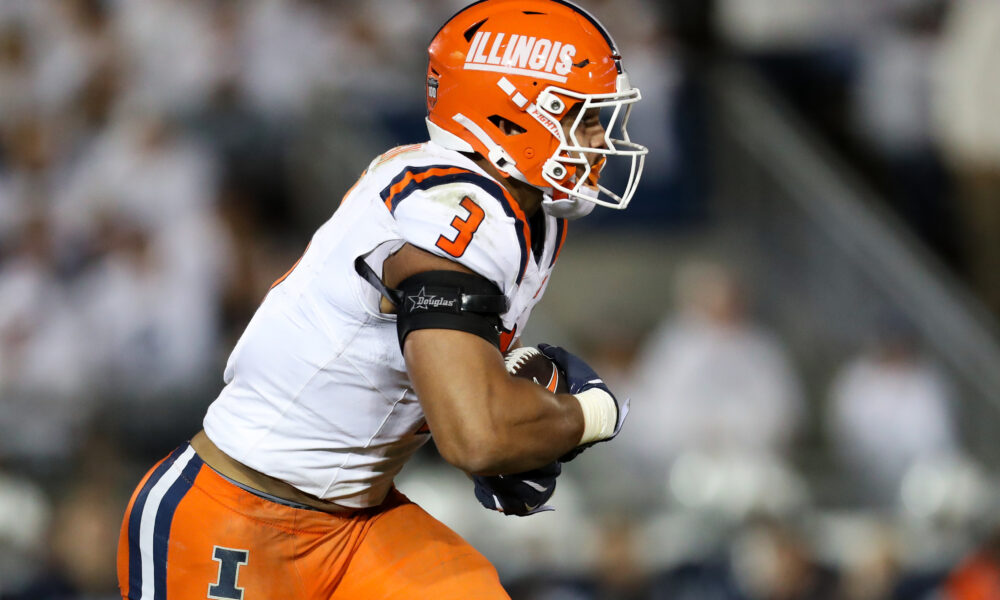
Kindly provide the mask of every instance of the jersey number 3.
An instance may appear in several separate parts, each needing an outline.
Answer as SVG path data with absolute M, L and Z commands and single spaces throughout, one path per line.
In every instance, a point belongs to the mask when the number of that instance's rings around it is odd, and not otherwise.
M 468 197 L 464 197 L 460 204 L 469 214 L 464 220 L 456 216 L 450 224 L 458 232 L 454 239 L 450 240 L 443 235 L 439 236 L 436 246 L 450 255 L 457 258 L 463 255 L 485 216 L 484 210 Z

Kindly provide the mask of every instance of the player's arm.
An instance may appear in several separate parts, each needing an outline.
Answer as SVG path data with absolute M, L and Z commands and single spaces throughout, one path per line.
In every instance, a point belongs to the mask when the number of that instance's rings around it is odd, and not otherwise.
M 584 430 L 584 419 L 580 404 L 572 395 L 552 393 L 526 379 L 511 377 L 506 371 L 500 351 L 482 337 L 460 330 L 427 328 L 412 331 L 405 337 L 403 352 L 412 384 L 419 398 L 439 451 L 445 460 L 469 473 L 476 474 L 516 473 L 541 467 L 564 455 L 579 444 Z M 401 250 L 386 260 L 383 266 L 384 283 L 392 288 L 416 273 L 445 270 L 472 273 L 466 267 L 406 244 Z

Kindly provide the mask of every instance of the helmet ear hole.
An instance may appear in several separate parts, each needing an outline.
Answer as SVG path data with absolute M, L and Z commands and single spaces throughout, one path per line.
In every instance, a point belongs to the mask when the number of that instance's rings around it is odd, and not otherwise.
M 487 118 L 488 120 L 506 136 L 513 136 L 525 133 L 526 129 L 514 122 L 495 114 Z

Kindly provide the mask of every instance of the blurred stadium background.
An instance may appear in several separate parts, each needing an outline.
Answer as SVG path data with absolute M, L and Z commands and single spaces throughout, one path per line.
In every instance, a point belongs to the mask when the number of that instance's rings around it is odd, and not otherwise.
M 550 512 L 523 520 L 487 513 L 474 501 L 471 483 L 428 450 L 404 471 L 399 487 L 493 559 L 515 599 L 1000 599 L 1000 529 L 997 470 L 1000 408 L 1000 123 L 1000 4 L 992 0 L 579 0 L 609 26 L 645 99 L 633 112 L 632 133 L 652 150 L 639 194 L 625 213 L 600 210 L 574 225 L 559 269 L 524 341 L 560 342 L 587 357 L 634 405 L 621 438 L 584 454 L 565 469 Z M 123 507 L 142 471 L 197 429 L 204 409 L 220 388 L 224 358 L 270 283 L 289 267 L 370 159 L 392 146 L 422 140 L 424 49 L 433 32 L 464 0 L 0 0 L 0 599 L 116 598 L 113 559 Z

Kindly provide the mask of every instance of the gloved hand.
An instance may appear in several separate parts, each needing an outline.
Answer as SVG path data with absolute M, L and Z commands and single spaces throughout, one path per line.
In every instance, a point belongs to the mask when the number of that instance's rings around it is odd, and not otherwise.
M 546 344 L 538 344 L 538 349 L 555 363 L 565 374 L 570 394 L 578 396 L 581 400 L 581 406 L 586 401 L 580 396 L 586 391 L 586 399 L 588 403 L 594 400 L 603 401 L 606 406 L 606 399 L 599 394 L 606 394 L 614 404 L 616 411 L 613 427 L 609 433 L 604 427 L 599 428 L 606 433 L 598 439 L 587 441 L 569 452 L 560 458 L 560 462 L 567 462 L 577 456 L 585 449 L 597 443 L 613 439 L 620 431 L 629 410 L 629 398 L 619 403 L 607 386 L 594 370 L 581 359 L 560 347 Z M 585 417 L 587 411 L 585 406 Z
M 484 507 L 510 515 L 524 516 L 555 509 L 545 504 L 551 497 L 556 487 L 556 479 L 561 472 L 561 463 L 554 462 L 540 468 L 517 474 L 489 476 L 473 476 L 476 497 Z

